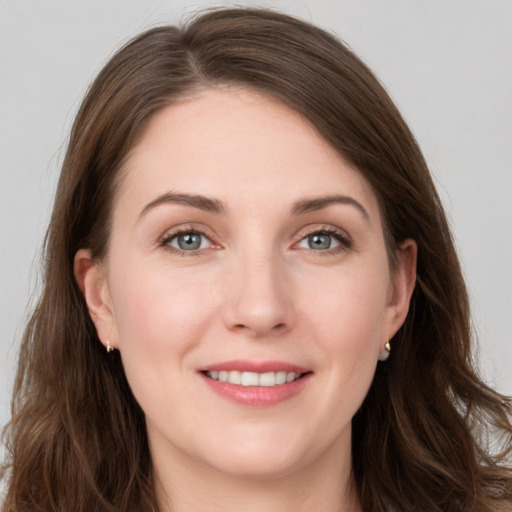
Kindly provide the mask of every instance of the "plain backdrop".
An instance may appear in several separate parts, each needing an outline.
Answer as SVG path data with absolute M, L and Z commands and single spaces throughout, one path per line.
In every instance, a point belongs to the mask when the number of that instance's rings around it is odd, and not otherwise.
M 420 143 L 440 191 L 454 231 L 471 294 L 481 365 L 488 381 L 505 393 L 512 394 L 512 11 L 511 0 L 290 0 L 286 1 L 238 1 L 237 5 L 268 6 L 299 16 L 333 31 L 349 44 L 378 75 L 398 105 Z M 51 207 L 51 203 L 72 119 L 89 83 L 114 50 L 138 32 L 161 23 L 176 23 L 206 6 L 233 4 L 228 2 L 135 0 L 0 0 L 0 427 L 8 420 L 8 406 L 19 342 L 29 300 L 37 286 L 39 268 L 38 254 Z

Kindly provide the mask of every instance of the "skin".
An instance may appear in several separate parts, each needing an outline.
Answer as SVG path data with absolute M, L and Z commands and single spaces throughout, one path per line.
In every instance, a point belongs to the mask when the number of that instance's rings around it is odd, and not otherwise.
M 365 398 L 385 343 L 392 338 L 405 319 L 415 280 L 416 244 L 409 240 L 399 246 L 397 268 L 391 271 L 387 256 L 378 202 L 367 181 L 347 163 L 295 112 L 267 97 L 244 89 L 206 89 L 157 113 L 127 160 L 121 185 L 114 200 L 113 225 L 108 253 L 102 262 L 93 261 L 87 248 L 76 253 L 75 273 L 102 342 L 120 350 L 128 381 L 145 414 L 161 509 L 178 511 L 360 511 L 350 472 L 351 419 Z M 284 401 L 266 408 L 236 403 L 212 391 L 198 370 L 206 366 L 236 359 L 255 361 L 284 361 L 307 368 L 311 372 L 303 390 Z M 168 193 L 208 196 L 223 212 L 205 211 L 202 203 L 164 200 Z M 199 250 L 181 250 L 175 230 L 201 231 Z M 312 211 L 298 212 L 301 201 L 337 195 L 350 199 L 339 202 L 329 202 Z M 331 245 L 317 248 L 312 232 Z

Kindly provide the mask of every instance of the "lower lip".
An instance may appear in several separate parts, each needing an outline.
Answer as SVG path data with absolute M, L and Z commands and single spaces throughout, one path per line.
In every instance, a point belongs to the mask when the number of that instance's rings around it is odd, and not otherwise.
M 289 383 L 273 386 L 245 386 L 237 385 L 212 379 L 201 373 L 202 378 L 211 389 L 222 397 L 240 404 L 256 407 L 267 407 L 275 405 L 293 397 L 302 391 L 311 377 L 311 374 L 307 374 L 297 380 Z

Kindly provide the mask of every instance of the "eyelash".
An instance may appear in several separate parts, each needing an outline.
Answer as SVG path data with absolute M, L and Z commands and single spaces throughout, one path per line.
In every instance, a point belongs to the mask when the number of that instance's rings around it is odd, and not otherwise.
M 332 226 L 322 226 L 320 227 L 315 227 L 305 231 L 301 232 L 299 236 L 300 238 L 296 245 L 309 237 L 313 235 L 326 235 L 335 239 L 340 245 L 336 247 L 323 250 L 308 249 L 316 255 L 323 256 L 327 256 L 337 254 L 341 252 L 349 250 L 353 247 L 353 243 L 350 237 L 344 232 Z
M 340 245 L 336 247 L 323 250 L 308 249 L 312 252 L 321 256 L 326 256 L 336 254 L 353 248 L 353 243 L 349 236 L 338 229 L 331 226 L 322 226 L 320 227 L 315 227 L 300 233 L 298 242 L 293 245 L 295 246 L 307 238 L 313 235 L 326 235 L 335 239 Z M 166 233 L 160 242 L 160 245 L 171 252 L 183 256 L 200 256 L 211 247 L 204 249 L 186 250 L 181 250 L 171 246 L 170 243 L 179 236 L 185 234 L 198 235 L 207 239 L 212 245 L 213 243 L 210 236 L 200 229 L 189 227 L 184 227 L 170 233 Z
M 209 248 L 205 249 L 189 250 L 187 251 L 179 249 L 170 245 L 172 241 L 181 235 L 189 234 L 192 235 L 198 235 L 206 238 L 212 245 L 213 243 L 210 236 L 203 231 L 196 228 L 184 227 L 170 233 L 166 233 L 160 242 L 160 246 L 161 246 L 173 253 L 177 254 L 181 256 L 199 256 L 204 254 L 204 250 L 205 252 Z

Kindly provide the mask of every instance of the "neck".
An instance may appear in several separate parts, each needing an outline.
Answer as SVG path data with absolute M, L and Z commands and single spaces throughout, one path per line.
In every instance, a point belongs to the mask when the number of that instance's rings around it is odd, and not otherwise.
M 156 480 L 157 497 L 160 512 L 259 512 L 263 511 L 268 512 L 309 512 L 313 510 L 322 510 L 322 512 L 362 512 L 351 472 L 350 457 L 344 457 L 345 464 L 340 464 L 340 457 L 332 457 L 333 450 L 328 450 L 325 455 L 312 463 L 283 475 L 250 476 L 227 474 L 197 461 L 182 460 L 174 455 L 173 460 L 153 457 Z

